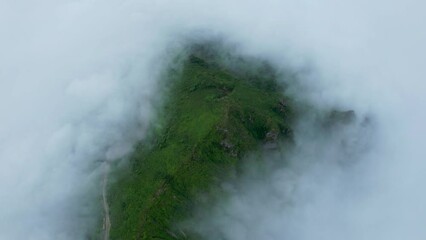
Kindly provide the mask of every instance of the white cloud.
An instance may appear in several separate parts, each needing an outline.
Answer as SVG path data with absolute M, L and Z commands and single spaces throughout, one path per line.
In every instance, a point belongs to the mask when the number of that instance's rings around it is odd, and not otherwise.
M 309 63 L 316 70 L 302 79 L 303 92 L 298 96 L 323 108 L 336 106 L 355 110 L 361 115 L 368 113 L 374 115 L 377 128 L 374 147 L 356 169 L 347 173 L 329 165 L 315 167 L 289 182 L 302 186 L 305 192 L 294 195 L 294 208 L 289 209 L 274 205 L 275 198 L 265 199 L 272 204 L 263 206 L 250 196 L 251 190 L 247 186 L 247 199 L 235 208 L 248 209 L 240 221 L 256 216 L 263 221 L 251 227 L 254 234 L 269 232 L 274 235 L 261 235 L 266 239 L 288 238 L 297 239 L 324 238 L 375 239 L 421 239 L 425 234 L 421 224 L 426 217 L 426 211 L 422 204 L 426 194 L 421 188 L 425 167 L 423 145 L 425 110 L 425 58 L 424 3 L 416 0 L 402 1 L 308 1 L 278 0 L 258 1 L 197 1 L 189 0 L 167 1 L 96 1 L 6 1 L 0 3 L 0 139 L 0 204 L 0 239 L 82 239 L 90 226 L 90 210 L 84 209 L 96 196 L 97 176 L 92 164 L 101 158 L 114 158 L 124 153 L 143 132 L 132 131 L 141 122 L 146 123 L 153 114 L 153 101 L 158 98 L 156 88 L 157 73 L 163 64 L 163 54 L 183 36 L 199 29 L 221 34 L 231 41 L 238 43 L 242 51 L 269 59 L 278 66 L 302 67 Z M 278 176 L 265 183 L 286 189 L 287 182 Z M 366 191 L 349 191 L 358 186 Z M 328 177 L 318 182 L 322 172 Z M 347 194 L 353 198 L 339 202 Z M 245 234 L 243 229 L 234 238 Z M 287 226 L 283 219 L 294 224 Z M 302 201 L 308 195 L 309 203 Z

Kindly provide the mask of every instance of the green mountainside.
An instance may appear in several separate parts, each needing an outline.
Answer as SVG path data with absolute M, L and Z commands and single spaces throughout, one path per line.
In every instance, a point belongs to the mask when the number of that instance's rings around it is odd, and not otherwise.
M 212 191 L 231 170 L 237 168 L 247 154 L 260 149 L 277 149 L 283 140 L 291 140 L 292 133 L 290 126 L 292 115 L 290 100 L 283 96 L 283 87 L 277 84 L 272 68 L 265 63 L 241 60 L 235 61 L 233 67 L 225 67 L 216 57 L 201 51 L 193 51 L 185 60 L 180 71 L 172 71 L 167 101 L 159 112 L 161 128 L 156 128 L 148 139 L 138 144 L 130 160 L 130 169 L 121 171 L 113 176 L 117 179 L 110 185 L 108 199 L 110 206 L 111 226 L 110 239 L 197 239 L 197 236 L 178 227 L 177 223 L 191 216 L 191 211 L 198 204 L 200 193 L 216 194 Z

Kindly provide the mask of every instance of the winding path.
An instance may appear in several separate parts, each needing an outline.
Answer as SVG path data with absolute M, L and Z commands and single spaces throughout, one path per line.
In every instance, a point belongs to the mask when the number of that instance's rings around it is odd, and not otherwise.
M 103 235 L 103 239 L 105 240 L 109 240 L 109 236 L 111 225 L 110 219 L 109 206 L 107 196 L 107 189 L 109 172 L 110 168 L 110 164 L 107 162 L 105 162 L 104 165 L 103 181 L 102 188 L 102 197 L 104 213 L 104 218 L 103 223 L 104 221 L 103 231 L 104 231 Z

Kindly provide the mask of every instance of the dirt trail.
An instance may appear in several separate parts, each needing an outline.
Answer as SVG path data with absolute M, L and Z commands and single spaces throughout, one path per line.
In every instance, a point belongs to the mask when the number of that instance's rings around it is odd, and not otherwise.
M 103 228 L 104 231 L 103 236 L 103 240 L 109 240 L 109 236 L 111 224 L 110 219 L 109 206 L 107 196 L 107 189 L 109 172 L 110 168 L 110 164 L 107 162 L 104 163 L 104 168 L 102 190 L 102 197 L 104 213 L 104 218 L 103 223 L 104 221 Z

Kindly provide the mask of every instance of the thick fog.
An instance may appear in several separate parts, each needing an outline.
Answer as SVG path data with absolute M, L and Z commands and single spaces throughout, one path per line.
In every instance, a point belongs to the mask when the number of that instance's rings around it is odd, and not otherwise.
M 250 174 L 241 181 L 243 187 L 231 195 L 231 199 L 212 206 L 213 212 L 194 228 L 202 234 L 234 239 L 423 239 L 426 235 L 426 192 L 422 184 L 426 182 L 425 123 L 426 118 L 425 69 L 426 58 L 425 3 L 419 0 L 371 1 L 304 0 L 226 1 L 163 0 L 159 1 L 103 0 L 16 1 L 5 0 L 0 3 L 0 160 L 0 239 L 33 239 L 37 240 L 82 239 L 96 227 L 98 217 L 101 213 L 100 202 L 102 161 L 117 161 L 130 151 L 133 143 L 142 138 L 150 120 L 154 119 L 156 105 L 161 99 L 160 75 L 172 54 L 188 36 L 219 36 L 237 45 L 240 52 L 269 60 L 279 68 L 307 69 L 287 92 L 302 102 L 315 106 L 319 111 L 332 108 L 351 109 L 357 113 L 357 121 L 346 129 L 327 134 L 318 130 L 310 118 L 295 128 L 297 148 L 290 157 L 293 169 L 274 169 L 269 176 L 257 181 Z M 367 116 L 372 121 L 367 128 L 362 122 Z M 339 145 L 342 141 L 349 142 L 344 149 Z

